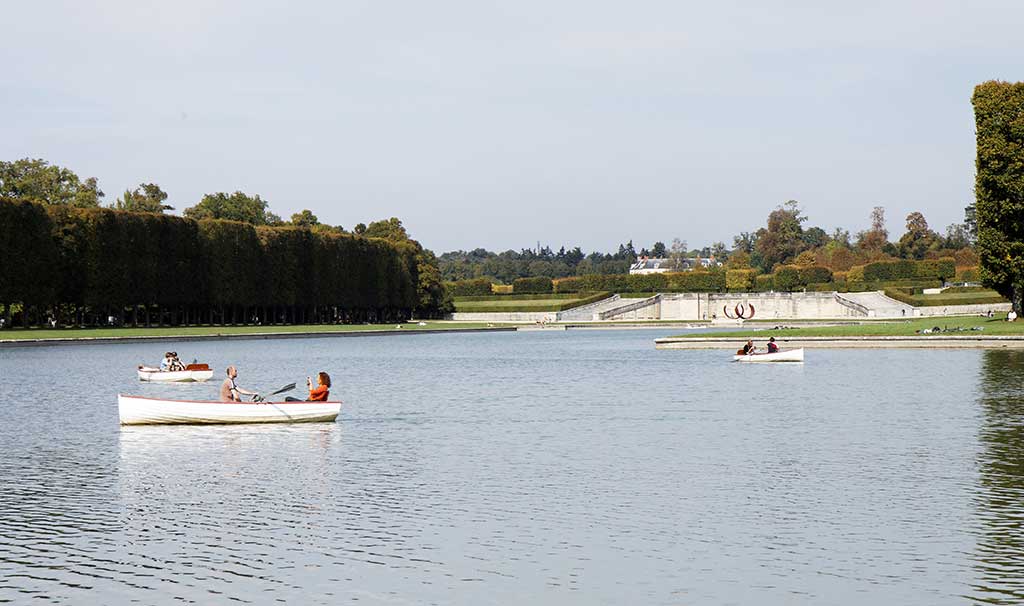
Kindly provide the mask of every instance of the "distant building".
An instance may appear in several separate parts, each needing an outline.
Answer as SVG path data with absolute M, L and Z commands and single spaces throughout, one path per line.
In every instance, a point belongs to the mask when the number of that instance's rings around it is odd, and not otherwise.
M 630 267 L 629 274 L 641 274 L 662 273 L 674 271 L 691 271 L 699 265 L 702 268 L 709 268 L 713 266 L 719 266 L 722 264 L 713 258 L 687 258 L 682 261 L 682 267 L 678 268 L 674 267 L 670 259 L 664 258 L 657 258 L 641 257 Z

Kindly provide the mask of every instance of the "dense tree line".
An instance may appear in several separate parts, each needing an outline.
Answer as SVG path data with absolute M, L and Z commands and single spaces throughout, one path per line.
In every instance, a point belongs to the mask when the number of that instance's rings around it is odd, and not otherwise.
M 0 199 L 0 299 L 6 324 L 107 324 L 112 317 L 117 324 L 164 324 L 299 323 L 392 321 L 409 318 L 414 311 L 442 313 L 436 306 L 428 309 L 418 295 L 420 247 L 409 240 L 391 240 L 291 226 L 273 227 L 215 219 L 194 220 L 155 213 L 139 213 L 62 205 L 47 206 L 23 200 Z
M 732 269 L 751 268 L 762 273 L 770 273 L 777 267 L 788 264 L 825 266 L 834 271 L 846 271 L 853 267 L 877 261 L 899 259 L 913 260 L 955 258 L 958 265 L 966 267 L 978 264 L 978 258 L 972 248 L 975 236 L 974 207 L 969 205 L 965 210 L 965 222 L 948 226 L 944 235 L 931 230 L 922 212 L 912 212 L 906 218 L 906 231 L 897 242 L 890 242 L 883 207 L 874 207 L 870 214 L 870 227 L 852 237 L 848 231 L 837 227 L 831 234 L 819 227 L 803 227 L 807 219 L 797 201 L 791 200 L 769 212 L 766 226 L 752 232 L 744 232 L 734 238 L 734 248 L 728 256 L 728 264 Z
M 606 274 L 626 274 L 638 256 L 631 241 L 627 244 L 621 245 L 616 253 L 608 254 L 597 252 L 586 254 L 578 246 L 571 249 L 561 248 L 557 252 L 546 246 L 537 250 L 523 249 L 517 252 L 512 250 L 496 253 L 480 248 L 469 251 L 453 251 L 444 253 L 438 258 L 441 275 L 447 282 L 485 277 L 510 285 L 518 278 L 539 277 L 556 278 L 579 275 Z
M 976 86 L 972 100 L 975 113 L 977 138 L 976 209 L 978 248 L 981 260 L 983 282 L 1011 301 L 1014 311 L 1024 317 L 1024 83 L 1009 83 L 992 81 Z
M 722 241 L 689 250 L 685 241 L 675 238 L 670 246 L 660 241 L 636 251 L 631 241 L 610 254 L 595 252 L 586 255 L 579 247 L 554 251 L 548 247 L 496 253 L 480 248 L 470 251 L 453 251 L 442 254 L 439 259 L 441 275 L 450 282 L 485 278 L 497 283 L 511 284 L 517 279 L 533 277 L 562 278 L 575 276 L 627 274 L 631 265 L 643 257 L 668 259 L 668 271 L 685 271 L 700 267 L 696 260 L 710 260 L 713 267 L 723 262 L 730 270 L 751 269 L 757 274 L 772 274 L 777 268 L 789 265 L 825 267 L 834 272 L 843 272 L 872 262 L 898 259 L 915 260 L 954 258 L 959 268 L 976 267 L 979 261 L 974 246 L 978 234 L 974 204 L 965 208 L 964 222 L 947 226 L 944 235 L 932 230 L 921 212 L 912 212 L 906 218 L 906 231 L 897 241 L 890 241 L 883 207 L 875 207 L 870 211 L 870 227 L 853 235 L 840 227 L 828 232 L 819 226 L 806 226 L 807 218 L 797 201 L 790 200 L 769 212 L 764 227 L 735 236 L 731 251 Z
M 162 214 L 175 208 L 167 203 L 168 194 L 156 183 L 144 183 L 123 193 L 109 208 L 146 214 L 148 218 L 110 220 L 119 225 L 142 223 L 150 227 L 143 229 L 129 228 L 130 244 L 116 238 L 119 227 L 69 213 L 70 208 L 101 210 L 102 193 L 95 178 L 82 179 L 68 169 L 48 164 L 45 160 L 28 158 L 11 162 L 0 161 L 0 198 L 11 202 L 35 202 L 48 208 L 51 221 L 57 221 L 53 237 L 58 253 L 55 263 L 63 270 L 62 283 L 77 285 L 88 274 L 76 273 L 85 261 L 74 256 L 88 249 L 98 263 L 113 262 L 142 250 L 140 259 L 149 259 L 149 249 L 155 245 L 163 252 L 163 265 L 173 271 L 183 269 L 174 266 L 191 255 L 203 242 L 220 256 L 237 254 L 241 263 L 267 263 L 276 268 L 271 274 L 276 287 L 270 291 L 261 288 L 228 297 L 227 292 L 250 287 L 232 284 L 219 266 L 206 266 L 204 277 L 216 284 L 230 284 L 219 291 L 207 291 L 180 305 L 196 305 L 207 296 L 225 306 L 223 321 L 229 321 L 232 313 L 244 320 L 259 317 L 257 309 L 271 291 L 276 299 L 268 305 L 300 308 L 296 314 L 284 311 L 288 319 L 306 317 L 303 297 L 317 299 L 316 289 L 338 294 L 338 288 L 329 285 L 350 265 L 356 268 L 348 282 L 356 285 L 366 266 L 384 272 L 384 257 L 374 260 L 343 256 L 371 254 L 365 242 L 357 246 L 351 243 L 371 238 L 388 240 L 388 250 L 397 250 L 404 259 L 413 259 L 412 279 L 416 290 L 413 305 L 373 302 L 374 292 L 344 295 L 345 309 L 363 310 L 338 312 L 342 319 L 376 317 L 389 321 L 394 314 L 373 311 L 411 308 L 418 317 L 438 317 L 451 310 L 451 302 L 444 289 L 436 257 L 410 237 L 397 218 L 357 225 L 351 234 L 341 227 L 324 224 L 308 208 L 294 214 L 288 223 L 269 210 L 268 203 L 258 195 L 219 192 L 204 195 L 199 202 L 183 211 L 186 218 L 194 219 L 198 237 L 172 237 L 156 242 L 152 225 L 178 225 L 180 219 Z M 16 222 L 0 226 L 4 234 L 22 242 L 0 242 L 0 250 L 24 243 L 31 250 L 33 234 L 20 234 Z M 359 288 L 397 288 L 404 278 L 398 273 L 363 282 Z M 248 224 L 237 233 L 234 249 L 220 232 L 230 228 L 214 226 L 213 219 Z M 97 285 L 115 277 L 93 274 L 88 314 L 99 315 Z M 320 262 L 334 253 L 309 252 L 347 246 L 344 255 L 335 255 L 338 264 L 331 266 Z M 296 280 L 310 281 L 314 293 L 297 294 Z M 72 287 L 64 286 L 60 302 L 74 305 Z M 94 250 L 83 243 L 83 224 L 90 226 Z M 6 294 L 0 277 L 0 306 L 6 299 L 21 301 Z M 45 311 L 48 317 L 62 316 L 60 307 Z M 263 318 L 277 322 L 278 316 L 265 309 Z M 147 301 L 171 301 L 146 292 Z M 235 306 L 248 307 L 253 311 L 243 317 Z M 282 232 L 264 232 L 263 227 L 281 228 Z M 20 321 L 34 321 L 27 314 L 19 316 Z M 262 256 L 253 253 L 257 244 L 262 248 Z M 109 299 L 114 312 L 120 302 Z M 49 253 L 41 252 L 37 259 L 50 258 Z M 51 274 L 53 265 L 43 264 Z M 7 268 L 11 276 L 19 270 Z M 13 313 L 9 305 L 4 314 Z M 318 311 L 316 318 L 327 317 Z M 100 217 L 117 216 L 101 213 Z

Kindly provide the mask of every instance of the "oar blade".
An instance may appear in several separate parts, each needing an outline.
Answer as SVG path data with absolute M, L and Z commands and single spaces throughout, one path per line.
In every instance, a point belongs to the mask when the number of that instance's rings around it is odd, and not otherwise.
M 296 383 L 293 382 L 280 388 L 277 390 L 267 395 L 275 395 L 289 391 L 290 391 L 296 388 Z

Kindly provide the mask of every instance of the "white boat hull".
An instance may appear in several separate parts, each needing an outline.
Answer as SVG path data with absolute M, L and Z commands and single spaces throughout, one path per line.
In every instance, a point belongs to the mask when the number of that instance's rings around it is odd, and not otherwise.
M 213 375 L 213 370 L 162 371 L 155 369 L 147 369 L 143 368 L 138 370 L 138 376 L 140 381 L 151 382 L 202 382 L 210 380 Z
M 743 355 L 734 355 L 733 360 L 738 362 L 753 363 L 780 362 L 804 362 L 804 348 L 797 349 L 788 350 L 772 353 L 758 353 Z
M 154 424 L 212 424 L 333 422 L 340 412 L 341 401 L 325 402 L 274 402 L 256 403 L 170 400 L 118 395 L 119 418 L 122 425 Z

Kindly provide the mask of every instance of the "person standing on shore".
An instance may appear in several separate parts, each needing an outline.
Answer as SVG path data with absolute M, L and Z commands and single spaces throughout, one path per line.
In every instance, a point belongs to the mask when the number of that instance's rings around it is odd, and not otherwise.
M 236 385 L 235 380 L 237 376 L 237 369 L 233 366 L 228 366 L 226 370 L 227 377 L 220 387 L 220 402 L 241 402 L 241 395 L 247 395 L 254 396 L 259 395 L 255 392 L 249 391 L 241 388 Z

